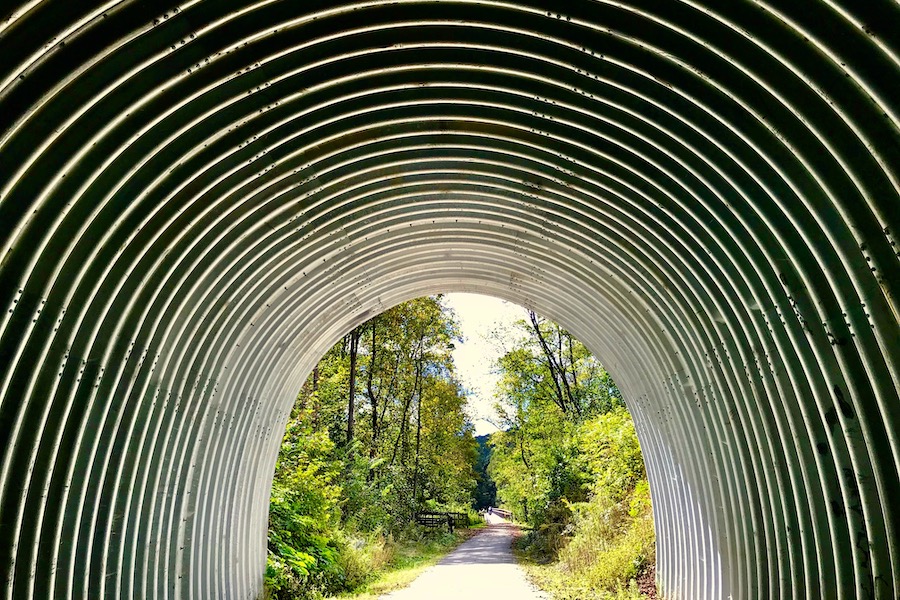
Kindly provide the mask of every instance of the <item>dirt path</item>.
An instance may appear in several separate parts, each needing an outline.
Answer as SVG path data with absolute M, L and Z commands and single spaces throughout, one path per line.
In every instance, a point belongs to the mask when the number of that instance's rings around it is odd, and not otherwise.
M 515 527 L 496 517 L 492 521 L 498 521 L 462 544 L 442 559 L 440 563 L 428 569 L 407 588 L 382 596 L 381 600 L 531 600 L 546 600 L 546 596 L 529 583 L 524 572 L 517 564 L 511 550 L 511 542 L 516 531 Z

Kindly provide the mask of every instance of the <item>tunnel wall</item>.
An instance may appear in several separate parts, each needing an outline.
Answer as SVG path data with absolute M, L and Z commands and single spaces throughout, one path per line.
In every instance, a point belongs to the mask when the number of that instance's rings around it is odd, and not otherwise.
M 434 292 L 473 291 L 510 299 L 561 322 L 596 352 L 620 385 L 635 419 L 651 484 L 658 543 L 657 580 L 666 598 L 897 598 L 900 593 L 900 397 L 898 128 L 900 7 L 892 1 L 672 2 L 306 1 L 74 2 L 47 0 L 5 4 L 0 16 L 0 598 L 256 598 L 261 590 L 270 484 L 279 443 L 296 391 L 321 354 L 348 329 L 400 301 Z

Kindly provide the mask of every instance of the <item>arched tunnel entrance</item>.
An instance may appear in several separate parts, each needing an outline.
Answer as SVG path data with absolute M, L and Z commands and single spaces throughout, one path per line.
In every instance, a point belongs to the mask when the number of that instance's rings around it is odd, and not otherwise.
M 406 1 L 304 2 L 242 0 L 80 3 L 46 0 L 5 5 L 0 26 L 0 391 L 0 597 L 254 598 L 261 586 L 270 475 L 294 392 L 318 358 L 341 333 L 397 302 L 436 291 L 475 291 L 521 303 L 561 322 L 596 352 L 622 388 L 638 429 L 651 482 L 658 539 L 658 579 L 667 598 L 895 598 L 900 591 L 900 535 L 894 502 L 900 494 L 900 398 L 898 110 L 900 12 L 894 2 L 569 2 Z

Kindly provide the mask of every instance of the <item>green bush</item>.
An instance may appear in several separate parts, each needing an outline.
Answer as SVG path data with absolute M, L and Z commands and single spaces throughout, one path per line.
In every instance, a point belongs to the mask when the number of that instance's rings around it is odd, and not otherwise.
M 548 504 L 541 512 L 541 520 L 526 537 L 517 544 L 519 551 L 536 564 L 530 567 L 533 576 L 559 600 L 574 600 L 582 598 L 626 600 L 640 597 L 634 584 L 635 577 L 655 562 L 655 539 L 649 488 L 634 427 L 627 412 L 617 409 L 582 423 L 578 433 L 578 444 L 583 454 L 583 463 L 593 479 L 589 487 L 591 495 L 587 501 L 571 502 L 565 498 Z
M 346 540 L 338 557 L 337 565 L 341 575 L 340 586 L 331 592 L 338 592 L 356 589 L 371 580 L 374 574 L 382 570 L 391 563 L 395 555 L 395 546 L 392 536 L 386 536 L 379 534 L 369 534 L 366 538 L 357 538 Z
M 617 502 L 607 495 L 598 494 L 587 503 L 576 507 L 574 518 L 574 534 L 570 542 L 559 554 L 559 568 L 563 571 L 579 577 L 592 589 L 610 591 L 622 586 L 654 562 L 655 550 L 655 537 L 649 498 L 649 490 L 645 482 L 641 482 L 629 496 Z
M 566 546 L 570 539 L 572 514 L 571 505 L 563 499 L 552 502 L 543 512 L 544 519 L 516 544 L 518 549 L 526 555 L 528 559 L 540 564 L 546 564 L 556 560 L 560 551 Z
M 584 455 L 587 468 L 590 472 L 594 491 L 610 496 L 617 501 L 629 495 L 638 483 L 647 477 L 638 440 L 632 419 L 625 408 L 620 407 L 598 416 L 583 424 L 579 432 L 579 446 Z
M 339 558 L 343 548 L 332 532 L 339 521 L 340 487 L 333 482 L 337 474 L 331 456 L 333 444 L 325 432 L 316 433 L 304 431 L 305 438 L 303 444 L 285 444 L 282 449 L 270 500 L 268 547 L 265 584 L 273 598 L 295 598 L 299 600 L 319 597 L 322 593 L 339 587 L 341 577 Z

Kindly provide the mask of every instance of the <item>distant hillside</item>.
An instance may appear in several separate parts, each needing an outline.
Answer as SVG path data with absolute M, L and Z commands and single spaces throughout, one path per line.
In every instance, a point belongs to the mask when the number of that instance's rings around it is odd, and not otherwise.
M 490 434 L 475 437 L 478 444 L 479 454 L 478 460 L 476 466 L 476 471 L 478 475 L 478 483 L 476 488 L 474 504 L 476 509 L 483 509 L 489 506 L 496 506 L 496 483 L 488 476 L 487 468 L 491 458 L 492 450 L 488 443 L 490 439 Z

